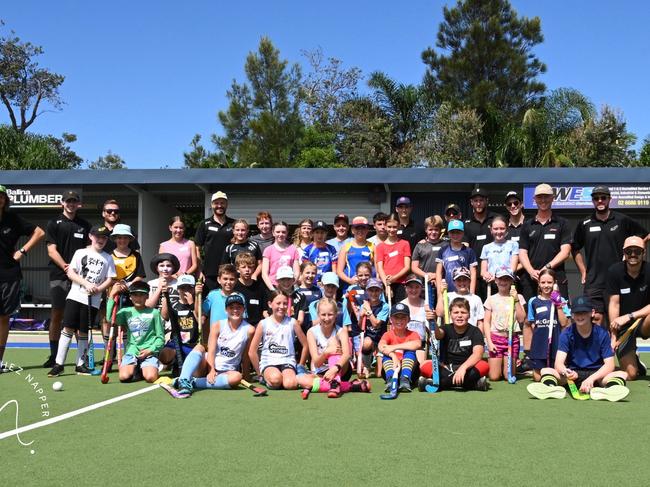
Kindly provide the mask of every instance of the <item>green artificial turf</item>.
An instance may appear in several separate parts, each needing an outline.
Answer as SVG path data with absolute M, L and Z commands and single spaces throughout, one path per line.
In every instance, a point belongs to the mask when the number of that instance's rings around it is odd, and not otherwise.
M 200 485 L 329 485 L 338 487 L 345 485 L 645 485 L 646 470 L 635 465 L 650 454 L 647 421 L 650 393 L 646 379 L 629 384 L 632 393 L 624 403 L 565 400 L 538 401 L 529 397 L 525 388 L 528 378 L 513 385 L 497 382 L 489 392 L 404 393 L 394 401 L 380 401 L 381 381 L 374 379 L 372 394 L 348 394 L 339 399 L 328 399 L 324 394 L 313 394 L 304 402 L 297 391 L 271 391 L 266 398 L 253 398 L 251 391 L 199 391 L 187 400 L 174 400 L 162 388 L 70 419 L 21 434 L 22 441 L 35 443 L 22 447 L 14 436 L 0 441 L 2 485 L 109 485 L 113 486 Z M 66 367 L 63 392 L 53 392 L 45 369 L 34 368 L 0 376 L 0 406 L 12 398 L 20 402 L 19 426 L 41 420 L 39 406 L 45 401 L 54 416 L 148 386 L 144 383 L 120 385 L 114 373 L 109 384 L 103 386 L 97 377 L 76 377 L 72 367 Z M 43 351 L 9 349 L 6 358 L 25 367 L 43 360 Z M 14 410 L 11 406 L 0 413 L 0 433 L 14 428 Z M 43 387 L 47 399 L 43 402 L 24 376 L 30 372 Z

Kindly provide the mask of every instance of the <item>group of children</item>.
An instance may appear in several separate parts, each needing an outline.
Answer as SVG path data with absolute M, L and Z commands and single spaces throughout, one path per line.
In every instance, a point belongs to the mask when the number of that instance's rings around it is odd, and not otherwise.
M 111 234 L 104 226 L 91 229 L 91 246 L 76 252 L 67 274 L 74 283 L 66 301 L 64 330 L 51 377 L 61 375 L 72 336 L 78 334 L 79 351 L 75 371 L 80 374 L 94 373 L 86 366 L 88 327 L 98 313 L 102 293 L 109 292 L 103 333 L 107 342 L 111 325 L 126 331 L 126 343 L 119 364 L 119 379 L 124 382 L 141 379 L 155 383 L 163 367 L 178 367 L 175 385 L 180 397 L 189 397 L 195 389 L 232 389 L 252 373 L 269 389 L 300 389 L 305 400 L 313 392 L 322 392 L 335 399 L 347 392 L 371 392 L 370 375 L 382 376 L 388 385 L 396 378 L 400 392 L 410 392 L 414 383 L 419 388 L 489 390 L 489 381 L 516 378 L 521 334 L 534 381 L 527 390 L 539 399 L 564 397 L 563 386 L 568 381 L 593 399 L 621 400 L 628 394 L 625 372 L 615 372 L 613 354 L 607 332 L 591 323 L 589 298 L 577 298 L 571 311 L 556 289 L 553 270 L 540 271 L 538 295 L 527 302 L 516 290 L 517 243 L 505 240 L 506 221 L 499 217 L 492 223 L 493 242 L 483 247 L 480 277 L 488 284 L 486 301 L 475 294 L 479 272 L 476 255 L 463 241 L 463 222 L 451 219 L 446 228 L 438 216 L 425 219 L 426 238 L 417 244 L 411 256 L 409 243 L 398 236 L 399 221 L 395 216 L 381 215 L 373 223 L 385 223 L 385 238 L 377 243 L 367 240 L 369 224 L 364 216 L 352 219 L 352 239 L 340 242 L 340 250 L 325 241 L 328 226 L 320 220 L 312 224 L 313 240 L 307 244 L 298 232 L 296 244 L 288 243 L 288 225 L 282 221 L 271 225 L 274 238 L 263 250 L 249 238 L 246 220 L 235 221 L 233 242 L 226 249 L 218 274 L 218 286 L 203 297 L 203 284 L 187 271 L 197 264 L 190 255 L 182 265 L 169 243 L 150 261 L 157 278 L 145 283 L 141 257 L 128 247 L 134 236 L 127 225 L 117 225 Z M 117 245 L 112 257 L 102 250 L 110 237 Z M 425 290 L 435 298 L 425 303 Z

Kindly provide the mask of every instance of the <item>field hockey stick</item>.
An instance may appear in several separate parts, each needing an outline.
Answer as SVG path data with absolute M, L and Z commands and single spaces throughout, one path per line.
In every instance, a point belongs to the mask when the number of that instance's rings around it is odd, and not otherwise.
M 514 367 L 513 348 L 512 344 L 513 336 L 513 331 L 515 319 L 515 311 L 516 301 L 514 297 L 511 298 L 512 305 L 509 314 L 508 347 L 508 354 L 507 373 L 507 377 L 508 383 L 513 384 L 516 382 L 516 377 L 513 372 Z M 511 292 L 515 289 L 515 285 L 511 286 Z
M 565 375 L 570 392 L 573 399 L 578 400 L 582 400 L 582 401 L 590 399 L 590 395 L 581 392 L 573 380 L 568 378 L 568 376 L 565 372 Z
M 118 364 L 118 369 L 121 365 L 123 356 L 123 328 L 120 326 L 117 327 L 116 351 L 116 356 Z
M 359 344 L 359 348 L 357 356 L 357 376 L 360 378 L 363 374 L 363 345 L 365 337 L 366 324 L 367 316 L 364 312 L 360 320 L 360 329 L 361 329 L 359 337 L 360 337 Z
M 166 383 L 162 382 L 158 383 L 158 385 L 175 399 L 182 399 L 190 397 L 190 394 L 183 394 L 181 393 L 170 385 Z
M 201 318 L 202 298 L 202 290 L 196 294 L 195 300 L 198 304 L 198 308 L 199 310 L 197 318 L 199 322 L 198 339 L 198 343 L 202 343 L 202 333 Z M 203 281 L 203 277 L 200 277 L 197 283 L 202 285 L 204 280 Z M 196 310 L 196 306 L 195 304 L 195 308 Z
M 554 325 L 555 315 L 555 305 L 551 300 L 551 308 L 549 316 L 549 325 L 547 351 L 547 367 L 551 367 L 550 360 L 551 362 L 552 346 L 552 342 Z M 559 290 L 557 284 L 553 284 L 553 291 Z
M 112 353 L 115 339 L 116 317 L 119 299 L 119 294 L 118 298 L 114 299 L 110 325 L 109 336 L 108 342 L 106 348 L 104 355 L 104 361 L 101 373 L 101 382 L 104 384 L 108 383 L 110 379 L 109 378 L 108 373 L 111 368 L 112 364 Z
M 618 351 L 624 349 L 627 344 L 632 336 L 634 332 L 641 322 L 643 318 L 638 318 L 633 324 L 629 326 L 627 330 L 621 335 L 615 343 L 614 348 L 618 355 Z
M 172 373 L 173 376 L 179 376 L 184 362 L 184 355 L 182 349 L 182 342 L 179 323 L 178 316 L 172 306 L 168 288 L 164 294 L 168 311 L 168 314 L 171 325 L 171 333 L 174 346 L 176 361 Z
M 88 339 L 87 362 L 88 367 L 91 371 L 91 375 L 100 375 L 102 372 L 95 369 L 95 350 L 93 337 L 92 324 L 92 312 L 91 301 L 92 295 L 88 293 L 87 306 L 88 334 Z
M 437 392 L 439 389 L 439 367 L 435 335 L 435 328 L 436 324 L 434 320 L 429 322 L 430 338 L 430 351 L 432 366 L 432 384 L 427 384 L 425 387 L 426 392 L 433 393 Z M 425 300 L 431 311 L 433 308 L 433 296 L 432 289 L 430 289 L 431 285 L 426 274 L 425 275 Z
M 449 307 L 449 301 L 448 292 L 446 288 L 443 291 L 443 298 L 444 316 L 445 324 L 447 324 L 451 323 Z
M 399 373 L 400 369 L 397 363 L 395 365 L 393 376 L 391 379 L 390 390 L 388 393 L 380 395 L 380 399 L 385 400 L 391 400 L 396 398 L 398 394 L 398 385 Z
M 386 284 L 386 291 L 388 303 L 389 310 L 389 314 L 392 307 L 392 289 L 390 285 Z M 387 331 L 391 331 L 390 330 L 392 326 L 389 318 L 387 327 Z
M 250 390 L 254 393 L 254 397 L 260 397 L 267 396 L 267 390 L 261 387 L 258 387 L 254 386 L 246 380 L 242 379 L 240 382 L 241 385 Z

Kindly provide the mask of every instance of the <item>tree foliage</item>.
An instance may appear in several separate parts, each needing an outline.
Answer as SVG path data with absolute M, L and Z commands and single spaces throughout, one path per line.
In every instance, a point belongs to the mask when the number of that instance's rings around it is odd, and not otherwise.
M 648 136 L 644 139 L 639 155 L 638 162 L 640 166 L 650 167 L 650 136 Z
M 21 132 L 8 125 L 0 125 L 0 169 L 7 170 L 54 169 L 72 169 L 80 167 L 82 160 L 68 145 L 77 139 L 74 135 L 64 133 L 61 138 L 45 135 L 41 135 Z
M 124 160 L 117 154 L 113 153 L 109 150 L 105 156 L 101 156 L 96 160 L 88 164 L 88 169 L 99 170 L 107 170 L 122 169 L 126 169 L 126 164 Z

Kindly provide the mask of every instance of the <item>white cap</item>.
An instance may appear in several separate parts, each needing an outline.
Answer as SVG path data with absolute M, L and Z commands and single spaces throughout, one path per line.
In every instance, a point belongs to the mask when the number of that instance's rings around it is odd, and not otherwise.
M 183 286 L 195 286 L 195 277 L 189 274 L 183 274 L 177 278 L 177 285 L 178 287 Z
M 339 282 L 339 278 L 335 272 L 324 272 L 321 278 L 321 282 L 323 286 L 328 285 L 335 285 L 337 288 L 340 287 Z
M 290 278 L 293 279 L 294 275 L 292 267 L 288 266 L 283 266 L 278 269 L 276 276 L 276 279 Z
M 223 199 L 228 200 L 227 194 L 226 193 L 221 191 L 214 192 L 211 198 L 211 201 L 215 201 L 217 199 Z

